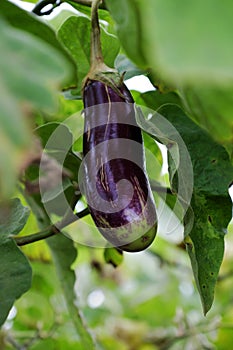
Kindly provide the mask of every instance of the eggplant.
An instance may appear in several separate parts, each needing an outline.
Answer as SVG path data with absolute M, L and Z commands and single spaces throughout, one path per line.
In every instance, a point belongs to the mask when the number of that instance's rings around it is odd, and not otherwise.
M 82 190 L 85 195 L 91 215 L 98 229 L 108 242 L 119 249 L 130 252 L 136 252 L 146 249 L 153 241 L 156 235 L 157 225 L 156 209 L 146 172 L 143 142 L 141 130 L 136 123 L 134 101 L 130 92 L 120 78 L 116 84 L 110 84 L 102 79 L 102 81 L 98 80 L 86 79 L 83 91 L 84 113 L 85 119 L 83 141 L 83 157 Z

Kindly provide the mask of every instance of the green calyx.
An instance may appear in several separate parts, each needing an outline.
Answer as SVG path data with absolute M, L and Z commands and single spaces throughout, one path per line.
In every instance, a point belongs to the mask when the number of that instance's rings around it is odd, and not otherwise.
M 125 97 L 120 90 L 120 86 L 121 87 L 123 83 L 123 79 L 124 75 L 121 74 L 120 75 L 118 71 L 109 67 L 103 63 L 99 62 L 94 66 L 92 66 L 89 72 L 83 82 L 83 89 L 89 84 L 93 81 L 99 81 L 111 88 L 120 96 L 125 99 Z

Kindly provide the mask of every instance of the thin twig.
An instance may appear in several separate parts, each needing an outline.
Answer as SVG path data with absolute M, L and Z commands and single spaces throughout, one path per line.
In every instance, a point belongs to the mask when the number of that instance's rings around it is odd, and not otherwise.
M 49 226 L 42 231 L 26 236 L 18 237 L 14 237 L 15 243 L 19 246 L 21 246 L 33 243 L 50 237 L 56 234 L 60 233 L 61 230 L 65 227 L 76 221 L 89 214 L 89 210 L 90 209 L 86 208 L 84 210 L 76 214 L 66 216 L 60 221 L 55 224 Z
M 156 192 L 161 193 L 173 194 L 170 188 L 161 186 L 156 184 L 152 182 L 150 182 L 151 187 L 152 191 Z

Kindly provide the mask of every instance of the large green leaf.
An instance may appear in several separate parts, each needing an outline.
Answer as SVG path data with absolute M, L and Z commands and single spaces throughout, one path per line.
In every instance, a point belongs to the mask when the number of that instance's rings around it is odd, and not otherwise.
M 26 117 L 30 112 L 31 107 L 46 111 L 54 111 L 57 105 L 55 94 L 57 86 L 69 71 L 69 66 L 64 58 L 55 50 L 38 39 L 20 30 L 14 29 L 4 21 L 0 19 L 1 41 L 1 50 L 2 54 L 0 60 L 0 103 L 1 109 L 0 120 L 1 128 L 0 132 L 1 140 L 0 161 L 1 159 L 0 176 L 0 195 L 7 196 L 12 193 L 17 172 L 21 165 L 23 156 L 26 156 L 30 142 L 29 126 Z
M 82 86 L 82 82 L 84 78 L 87 74 L 89 70 L 90 66 L 90 43 L 91 23 L 89 19 L 83 16 L 71 16 L 64 22 L 58 31 L 58 37 L 59 39 L 67 49 L 77 64 L 78 85 L 76 93 L 80 94 Z M 119 43 L 116 37 L 108 33 L 106 30 L 102 28 L 101 33 L 101 40 L 103 52 L 104 59 L 106 64 L 112 67 L 114 63 L 115 58 L 119 50 Z
M 10 236 L 18 234 L 26 223 L 29 213 L 28 208 L 23 207 L 19 200 L 20 199 L 14 199 L 7 205 L 6 203 L 2 203 L 0 209 L 0 216 L 1 220 L 0 231 L 0 311 L 0 327 L 5 322 L 6 318 L 16 299 L 17 299 L 30 288 L 31 282 L 31 276 L 32 274 L 30 266 L 27 259 Z
M 180 102 L 177 96 L 174 100 L 174 94 L 164 94 L 162 101 L 158 92 L 141 94 L 140 101 L 156 109 L 159 114 L 150 109 L 145 111 L 148 118 L 144 119 L 139 115 L 139 122 L 143 129 L 166 145 L 169 150 L 168 154 L 169 172 L 172 191 L 178 193 L 178 197 L 186 212 L 184 220 L 185 230 L 185 238 L 187 242 L 187 248 L 192 264 L 195 279 L 202 301 L 204 313 L 209 310 L 213 302 L 214 290 L 222 260 L 224 251 L 224 236 L 232 215 L 232 203 L 227 190 L 233 179 L 233 168 L 230 161 L 229 156 L 224 147 L 215 142 L 209 135 L 189 118 L 185 114 L 179 106 Z M 191 176 L 193 172 L 193 188 L 186 191 L 192 182 Z M 192 206 L 187 208 L 187 193 L 190 197 L 189 202 Z M 176 152 L 170 153 L 175 144 L 178 148 Z M 188 163 L 187 152 L 193 163 Z M 172 128 L 164 122 L 164 118 L 171 124 Z M 191 199 L 192 189 L 193 195 Z
M 1 0 L 1 14 L 12 26 L 27 32 L 34 35 L 50 45 L 59 51 L 59 55 L 63 55 L 65 59 L 69 61 L 70 66 L 73 70 L 72 73 L 75 74 L 75 66 L 74 62 L 67 52 L 58 40 L 55 33 L 49 25 L 47 25 L 45 21 L 43 21 L 38 17 L 33 14 L 26 11 L 11 2 L 7 0 Z M 74 79 L 74 76 L 71 77 Z
M 194 82 L 200 85 L 201 82 L 211 82 L 219 84 L 224 84 L 227 82 L 232 82 L 233 74 L 233 66 L 231 58 L 233 51 L 232 39 L 231 35 L 233 28 L 233 24 L 231 16 L 233 9 L 233 4 L 231 0 L 228 0 L 223 3 L 216 0 L 211 0 L 190 2 L 167 0 L 168 1 L 156 0 L 150 0 L 146 1 L 140 0 L 127 0 L 126 3 L 138 5 L 141 21 L 141 28 L 147 38 L 146 42 L 142 43 L 144 53 L 151 67 L 158 70 L 170 81 L 176 84 L 179 82 Z M 114 0 L 113 3 L 119 2 Z
M 189 119 L 179 107 L 170 105 L 160 109 L 159 112 L 170 121 L 179 133 L 187 146 L 192 162 L 194 177 L 194 192 L 191 204 L 194 215 L 194 221 L 192 229 L 189 235 L 191 241 L 187 246 L 191 260 L 195 279 L 201 296 L 204 313 L 209 310 L 213 302 L 214 294 L 214 290 L 222 260 L 224 251 L 224 235 L 232 216 L 232 203 L 228 193 L 228 188 L 233 178 L 233 169 L 228 155 L 224 148 L 218 144 L 205 132 Z M 172 180 L 172 187 L 177 190 L 177 173 Z M 180 163 L 180 167 L 184 167 L 187 165 Z
M 183 99 L 184 106 L 191 117 L 197 121 L 199 125 L 206 129 L 217 142 L 224 144 L 228 144 L 231 148 L 232 152 L 233 136 L 233 89 L 232 85 L 227 87 L 219 88 L 221 87 L 207 87 L 201 85 L 197 87 L 193 86 L 189 88 L 185 87 L 180 90 L 180 94 Z
M 169 85 L 180 88 L 188 114 L 210 133 L 219 143 L 226 144 L 232 154 L 233 133 L 232 98 L 233 65 L 231 59 L 233 48 L 231 33 L 233 29 L 233 25 L 230 14 L 233 9 L 233 3 L 229 0 L 224 3 L 220 3 L 216 0 L 209 0 L 204 3 L 200 0 L 193 2 L 174 1 L 150 0 L 108 0 L 107 3 L 111 13 L 117 24 L 119 38 L 128 56 L 136 63 L 150 68 L 153 83 L 163 89 L 160 85 L 160 80 Z

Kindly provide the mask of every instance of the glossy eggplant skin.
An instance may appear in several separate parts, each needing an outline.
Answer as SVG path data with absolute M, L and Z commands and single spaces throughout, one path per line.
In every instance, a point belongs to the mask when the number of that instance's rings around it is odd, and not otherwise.
M 123 82 L 117 90 L 100 81 L 89 81 L 83 90 L 84 112 L 85 119 L 83 141 L 83 186 L 89 209 L 95 223 L 102 235 L 114 246 L 126 251 L 133 252 L 144 250 L 153 242 L 157 229 L 157 219 L 154 201 L 145 169 L 145 160 L 141 130 L 136 123 L 133 97 Z

